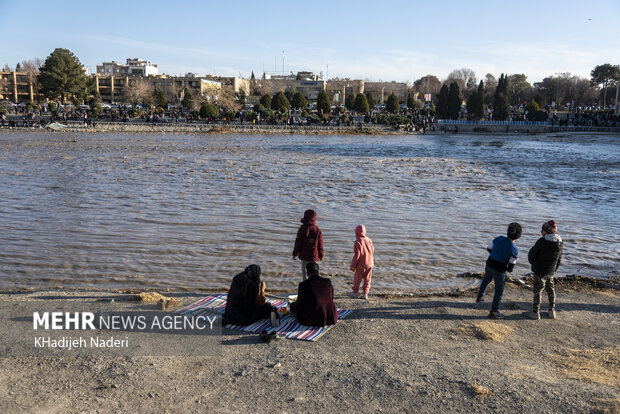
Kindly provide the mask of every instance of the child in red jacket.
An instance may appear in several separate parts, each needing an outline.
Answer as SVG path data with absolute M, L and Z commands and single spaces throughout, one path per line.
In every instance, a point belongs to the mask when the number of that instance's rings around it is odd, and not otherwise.
M 349 293 L 349 297 L 368 299 L 368 295 L 370 287 L 372 274 L 372 269 L 374 265 L 374 247 L 371 239 L 366 236 L 366 230 L 364 226 L 360 224 L 355 228 L 356 240 L 354 244 L 354 255 L 350 266 L 350 270 L 355 272 L 353 286 L 353 291 Z M 362 280 L 364 281 L 361 296 L 358 295 L 359 287 Z
M 299 228 L 295 242 L 294 249 L 292 254 L 294 259 L 298 256 L 301 261 L 302 280 L 306 280 L 306 265 L 311 262 L 316 262 L 323 259 L 323 246 L 322 233 L 320 229 L 316 224 L 317 213 L 313 210 L 309 209 L 305 211 L 303 219 L 301 220 L 302 224 Z

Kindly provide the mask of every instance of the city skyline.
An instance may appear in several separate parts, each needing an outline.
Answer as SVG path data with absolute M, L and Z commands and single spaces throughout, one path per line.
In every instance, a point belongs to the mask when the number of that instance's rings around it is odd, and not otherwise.
M 142 58 L 158 65 L 159 73 L 178 75 L 189 72 L 249 78 L 252 74 L 310 71 L 328 78 L 334 77 L 380 81 L 412 82 L 430 73 L 444 80 L 453 69 L 471 68 L 480 80 L 487 72 L 499 77 L 500 73 L 524 73 L 531 83 L 566 72 L 588 79 L 593 66 L 605 63 L 617 64 L 620 56 L 620 3 L 598 0 L 587 3 L 572 1 L 550 1 L 543 4 L 528 0 L 515 7 L 497 6 L 493 1 L 476 1 L 466 4 L 442 0 L 433 4 L 398 1 L 383 2 L 381 8 L 368 1 L 347 4 L 318 1 L 304 7 L 276 0 L 259 7 L 211 2 L 183 4 L 183 8 L 157 1 L 144 5 L 124 4 L 122 8 L 69 1 L 62 4 L 33 1 L 26 7 L 16 1 L 0 0 L 0 36 L 5 39 L 0 56 L 0 64 L 15 67 L 17 62 L 38 58 L 45 59 L 57 46 L 71 50 L 92 73 L 104 60 L 124 63 L 127 58 Z

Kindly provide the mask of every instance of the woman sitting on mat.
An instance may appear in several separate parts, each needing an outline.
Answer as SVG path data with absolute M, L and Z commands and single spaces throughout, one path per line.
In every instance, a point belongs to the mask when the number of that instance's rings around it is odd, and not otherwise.
M 299 323 L 308 326 L 313 326 L 322 327 L 337 324 L 338 316 L 333 300 L 333 287 L 330 279 L 319 276 L 319 266 L 316 262 L 311 262 L 306 265 L 306 271 L 308 278 L 300 283 L 298 289 L 298 297 L 296 302 L 291 303 L 291 311 L 295 313 Z
M 265 302 L 265 282 L 260 281 L 261 268 L 257 265 L 253 264 L 245 268 L 243 272 L 234 276 L 227 297 L 226 307 L 223 318 L 223 324 L 248 325 L 253 323 L 263 318 L 270 318 L 271 314 L 275 310 L 270 304 Z

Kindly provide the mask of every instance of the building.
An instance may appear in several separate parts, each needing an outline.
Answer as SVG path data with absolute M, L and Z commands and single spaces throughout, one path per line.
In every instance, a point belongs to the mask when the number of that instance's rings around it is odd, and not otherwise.
M 16 104 L 18 103 L 32 101 L 40 101 L 40 97 L 38 91 L 38 83 L 36 74 L 29 72 L 0 72 L 0 100 L 8 100 Z
M 114 61 L 110 62 L 103 62 L 102 65 L 97 65 L 96 74 L 114 76 L 141 76 L 158 75 L 158 67 L 150 62 L 137 58 L 132 59 L 126 59 L 126 64 L 120 64 Z
M 337 80 L 331 80 L 327 81 L 326 90 L 328 92 L 331 102 L 335 105 L 344 105 L 347 95 L 357 96 L 360 93 L 365 93 L 365 82 L 362 80 L 339 79 Z
M 393 93 L 397 97 L 400 102 L 406 102 L 409 90 L 407 84 L 403 82 L 393 82 L 364 82 L 364 89 L 365 93 L 370 93 L 374 101 L 381 105 L 385 104 L 389 95 Z

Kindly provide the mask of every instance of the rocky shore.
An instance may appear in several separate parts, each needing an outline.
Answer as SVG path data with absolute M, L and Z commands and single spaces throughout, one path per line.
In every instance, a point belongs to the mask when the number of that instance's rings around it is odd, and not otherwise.
M 605 284 L 576 278 L 558 283 L 557 320 L 530 321 L 520 315 L 531 307 L 532 293 L 526 284 L 508 283 L 502 306 L 506 319 L 492 322 L 486 318 L 492 294 L 481 304 L 475 304 L 473 291 L 403 296 L 371 296 L 368 302 L 337 296 L 337 306 L 354 311 L 315 343 L 283 339 L 267 344 L 259 342 L 258 336 L 224 329 L 218 356 L 189 356 L 103 356 L 95 351 L 85 356 L 62 355 L 50 357 L 17 356 L 0 358 L 0 406 L 3 412 L 203 412 L 242 413 L 258 411 L 285 413 L 310 412 L 342 413 L 365 412 L 407 413 L 468 412 L 506 412 L 617 413 L 620 409 L 620 291 Z M 128 300 L 131 294 L 123 291 L 30 291 L 2 293 L 3 335 L 5 342 L 22 334 L 6 327 L 16 307 L 25 303 L 45 306 L 50 304 L 83 305 L 94 311 L 104 311 L 114 304 L 155 310 L 155 304 L 137 304 Z M 161 292 L 189 305 L 203 293 Z M 154 341 L 167 341 L 165 334 L 153 337 Z

